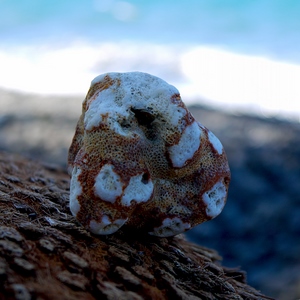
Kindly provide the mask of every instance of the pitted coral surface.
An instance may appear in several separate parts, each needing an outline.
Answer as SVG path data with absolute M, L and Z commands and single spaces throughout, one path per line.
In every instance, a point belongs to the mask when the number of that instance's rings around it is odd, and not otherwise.
M 69 152 L 69 171 L 71 176 L 70 201 L 71 212 L 81 224 L 96 234 L 111 234 L 124 227 L 146 232 L 152 235 L 163 237 L 176 235 L 217 216 L 222 210 L 226 202 L 230 176 L 230 172 L 225 152 L 219 139 L 205 127 L 196 121 L 182 101 L 178 90 L 159 78 L 146 73 L 136 72 L 127 73 L 108 73 L 97 77 L 92 81 L 90 89 L 83 103 L 83 108 Z

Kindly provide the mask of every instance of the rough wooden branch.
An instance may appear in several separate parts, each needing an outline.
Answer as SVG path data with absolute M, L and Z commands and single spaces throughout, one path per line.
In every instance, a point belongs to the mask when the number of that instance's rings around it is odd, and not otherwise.
M 71 215 L 68 207 L 69 187 L 69 178 L 65 171 L 55 166 L 44 165 L 0 152 L 0 299 L 153 299 L 269 299 L 245 283 L 245 273 L 239 270 L 222 267 L 219 262 L 221 258 L 215 251 L 188 242 L 181 236 L 170 238 L 161 238 L 133 236 L 125 232 L 119 232 L 110 236 L 97 237 L 92 235 L 79 225 Z

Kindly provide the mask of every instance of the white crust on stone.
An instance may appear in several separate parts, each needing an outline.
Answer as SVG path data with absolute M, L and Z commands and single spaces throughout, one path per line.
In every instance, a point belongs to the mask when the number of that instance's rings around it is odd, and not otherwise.
M 165 218 L 161 226 L 157 227 L 151 232 L 148 233 L 151 235 L 162 237 L 167 237 L 176 235 L 186 231 L 187 230 L 191 228 L 191 225 L 188 223 L 184 223 L 180 218 L 176 217 L 172 218 Z
M 216 151 L 221 155 L 223 151 L 223 147 L 220 141 L 212 132 L 208 130 L 208 136 L 209 140 L 213 146 Z
M 99 235 L 103 235 L 112 234 L 115 232 L 122 226 L 126 223 L 127 219 L 118 219 L 111 222 L 108 216 L 107 215 L 103 215 L 101 222 L 102 223 L 99 223 L 93 220 L 90 221 L 90 231 L 95 234 Z
M 117 132 L 119 134 L 124 135 L 126 134 L 121 127 L 118 121 L 124 118 L 128 119 L 129 113 L 124 107 L 118 106 L 115 102 L 115 95 L 114 91 L 109 88 L 102 91 L 95 100 L 91 102 L 85 114 L 84 122 L 86 130 L 90 130 L 94 128 L 99 126 L 102 121 L 104 115 L 107 115 L 108 125 L 109 123 L 110 128 Z
M 76 216 L 80 209 L 80 205 L 78 199 L 78 195 L 79 197 L 82 193 L 82 189 L 80 181 L 79 182 L 78 177 L 81 173 L 81 169 L 78 167 L 74 167 L 72 171 L 72 175 L 70 185 L 70 203 L 69 201 L 70 210 L 74 217 L 75 216 Z
M 169 148 L 169 152 L 170 158 L 174 167 L 182 167 L 185 165 L 186 161 L 192 158 L 197 150 L 199 149 L 200 145 L 201 129 L 197 122 L 195 120 L 191 125 L 187 126 L 181 137 L 179 143 L 170 147 Z
M 204 202 L 206 205 L 206 213 L 208 217 L 214 218 L 220 214 L 223 209 L 225 205 L 227 192 L 226 188 L 222 181 L 219 181 L 208 191 L 204 193 L 202 198 Z
M 128 206 L 132 203 L 130 202 L 134 200 L 138 203 L 147 201 L 150 199 L 153 192 L 153 184 L 151 180 L 150 179 L 146 182 L 148 183 L 143 183 L 143 174 L 142 174 L 131 177 L 130 181 L 128 185 L 124 191 L 121 201 L 123 205 Z
M 113 165 L 109 164 L 105 164 L 101 169 L 99 173 L 96 177 L 95 179 L 94 190 L 95 195 L 101 198 L 102 200 L 113 203 L 117 200 L 115 199 L 122 194 L 122 191 L 123 185 L 121 181 L 120 176 L 116 173 L 115 173 L 113 169 Z
M 121 135 L 126 135 L 129 133 L 120 126 L 121 121 L 129 118 L 129 112 L 132 107 L 136 109 L 149 109 L 158 112 L 165 117 L 165 121 L 172 126 L 176 126 L 178 130 L 182 131 L 181 125 L 179 125 L 180 121 L 186 113 L 186 110 L 171 102 L 171 97 L 179 93 L 175 87 L 155 76 L 145 73 L 138 72 L 116 73 L 112 72 L 98 76 L 91 83 L 92 86 L 101 81 L 107 76 L 114 81 L 113 85 L 101 91 L 89 105 L 85 114 L 84 122 L 86 131 L 98 126 L 102 121 L 102 116 L 107 114 L 107 122 L 111 129 Z

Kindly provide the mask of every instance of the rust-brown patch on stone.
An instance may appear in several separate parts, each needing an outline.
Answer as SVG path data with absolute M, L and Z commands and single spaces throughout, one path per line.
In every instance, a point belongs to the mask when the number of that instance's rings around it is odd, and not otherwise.
M 102 91 L 106 89 L 107 89 L 113 85 L 116 81 L 112 79 L 109 75 L 106 75 L 103 80 L 100 81 L 91 86 L 86 96 L 86 99 L 90 99 L 94 98 L 94 97 L 96 93 L 98 94 Z M 88 101 L 87 104 L 90 104 L 90 101 Z M 85 108 L 86 110 L 86 107 Z

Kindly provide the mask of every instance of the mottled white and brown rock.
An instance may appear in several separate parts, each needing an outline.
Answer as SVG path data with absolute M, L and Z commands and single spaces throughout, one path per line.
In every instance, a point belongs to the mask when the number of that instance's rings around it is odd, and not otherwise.
M 220 141 L 211 131 L 195 120 L 182 101 L 178 90 L 159 78 L 146 73 L 136 72 L 127 73 L 110 73 L 98 76 L 92 81 L 90 89 L 83 103 L 82 111 L 69 152 L 69 172 L 72 177 L 70 192 L 70 210 L 79 222 L 95 234 L 112 234 L 122 227 L 146 232 L 152 235 L 163 237 L 172 236 L 183 232 L 205 221 L 215 218 L 222 210 L 226 202 L 230 176 L 230 172 L 225 152 Z

